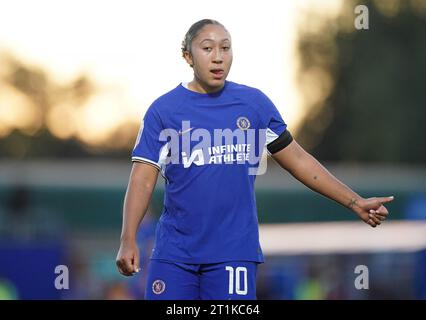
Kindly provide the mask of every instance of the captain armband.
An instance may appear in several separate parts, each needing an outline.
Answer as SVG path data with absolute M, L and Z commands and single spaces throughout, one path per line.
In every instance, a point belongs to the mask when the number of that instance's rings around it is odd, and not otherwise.
M 288 130 L 285 130 L 280 136 L 270 143 L 267 146 L 268 151 L 272 154 L 276 153 L 287 147 L 293 140 L 292 136 Z

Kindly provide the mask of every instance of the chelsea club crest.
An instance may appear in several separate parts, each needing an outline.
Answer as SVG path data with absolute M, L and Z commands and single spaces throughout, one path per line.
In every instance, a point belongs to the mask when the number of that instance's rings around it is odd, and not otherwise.
M 240 117 L 238 118 L 236 123 L 239 129 L 243 130 L 247 130 L 250 126 L 250 121 L 245 117 Z
M 158 295 L 159 294 L 163 293 L 165 289 L 165 285 L 164 281 L 160 280 L 155 280 L 152 285 L 152 289 L 154 293 Z

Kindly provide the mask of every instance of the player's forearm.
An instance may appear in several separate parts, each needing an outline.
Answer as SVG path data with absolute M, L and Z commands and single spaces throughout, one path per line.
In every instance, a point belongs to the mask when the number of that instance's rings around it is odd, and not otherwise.
M 297 179 L 311 189 L 327 197 L 352 210 L 356 211 L 356 203 L 357 199 L 361 198 L 359 195 L 331 174 L 326 168 L 307 152 L 303 152 L 297 165 L 289 172 Z
M 142 176 L 139 177 L 131 176 L 125 197 L 123 208 L 123 222 L 122 227 L 121 240 L 135 240 L 137 231 L 140 224 L 147 211 L 155 185 L 155 182 L 150 178 Z

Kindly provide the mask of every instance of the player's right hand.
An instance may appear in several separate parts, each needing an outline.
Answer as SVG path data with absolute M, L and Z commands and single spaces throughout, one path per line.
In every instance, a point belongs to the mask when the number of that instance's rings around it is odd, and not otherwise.
M 140 264 L 140 258 L 139 249 L 136 243 L 136 241 L 132 240 L 122 240 L 121 243 L 120 248 L 117 255 L 116 262 L 119 272 L 123 275 L 128 276 L 132 276 L 140 271 L 139 262 Z

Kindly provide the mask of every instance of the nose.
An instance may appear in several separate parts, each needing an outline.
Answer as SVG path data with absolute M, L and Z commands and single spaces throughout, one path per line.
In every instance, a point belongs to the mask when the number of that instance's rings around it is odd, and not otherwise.
M 213 57 L 213 63 L 221 64 L 223 61 L 222 53 L 220 49 L 216 49 L 214 52 Z

